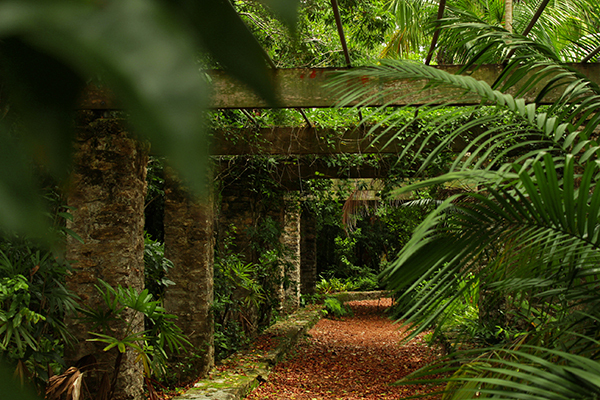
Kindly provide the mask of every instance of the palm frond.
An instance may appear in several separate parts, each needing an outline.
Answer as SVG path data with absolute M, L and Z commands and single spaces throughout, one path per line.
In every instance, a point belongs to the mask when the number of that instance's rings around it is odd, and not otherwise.
M 600 362 L 566 352 L 537 346 L 518 345 L 513 349 L 489 348 L 482 355 L 474 351 L 463 352 L 453 355 L 453 367 L 447 362 L 432 365 L 410 375 L 396 384 L 405 385 L 429 383 L 448 383 L 442 392 L 445 399 L 474 399 L 485 398 L 566 400 L 567 399 L 592 399 L 600 395 Z M 450 378 L 441 378 L 423 379 L 428 376 L 452 373 Z
M 391 131 L 397 132 L 384 146 L 396 140 L 405 144 L 400 158 L 409 157 L 409 162 L 424 158 L 419 172 L 423 171 L 458 138 L 466 138 L 469 143 L 457 157 L 450 171 L 472 168 L 491 170 L 500 168 L 507 160 L 522 163 L 534 153 L 546 152 L 557 156 L 566 152 L 582 158 L 580 162 L 586 162 L 597 157 L 597 146 L 595 141 L 589 139 L 600 123 L 600 96 L 589 82 L 570 70 L 554 64 L 543 66 L 531 73 L 518 94 L 529 92 L 540 84 L 540 80 L 548 79 L 535 96 L 542 96 L 562 86 L 567 86 L 558 102 L 547 111 L 541 111 L 536 104 L 527 104 L 525 100 L 492 88 L 486 83 L 467 76 L 459 76 L 434 68 L 410 62 L 389 62 L 377 66 L 345 72 L 332 81 L 331 87 L 341 93 L 341 104 L 355 103 L 357 107 L 367 104 L 373 96 L 388 98 L 412 100 L 401 111 L 416 104 L 431 104 L 431 108 L 420 113 L 420 121 L 425 121 L 423 114 L 438 112 L 439 108 L 453 103 L 461 96 L 477 96 L 483 105 L 495 106 L 478 115 L 475 109 L 459 109 L 428 121 L 417 132 L 407 137 L 408 127 L 415 123 L 416 119 L 396 126 L 392 123 L 375 138 L 376 143 Z M 420 94 L 399 92 L 398 85 L 385 85 L 392 80 L 426 81 Z M 507 90 L 524 79 L 523 71 L 514 71 L 501 75 L 502 89 Z M 441 136 L 446 125 L 462 120 L 467 112 L 471 112 L 469 121 L 448 134 Z M 365 76 L 376 85 L 384 88 L 374 93 L 371 86 L 365 86 L 359 78 Z M 445 95 L 432 98 L 428 89 L 433 87 Z M 512 124 L 506 125 L 506 118 L 512 118 Z M 372 128 L 369 133 L 373 134 L 379 126 Z M 483 128 L 483 132 L 477 132 L 476 128 Z
M 585 277 L 597 274 L 600 261 L 600 237 L 598 225 L 589 221 L 597 221 L 600 213 L 600 188 L 591 185 L 591 179 L 600 172 L 599 162 L 587 163 L 579 189 L 575 189 L 574 167 L 576 162 L 572 156 L 566 158 L 560 177 L 553 159 L 549 154 L 532 163 L 533 177 L 522 168 L 514 180 L 499 186 L 487 186 L 487 194 L 467 193 L 449 198 L 419 226 L 408 244 L 400 253 L 397 260 L 383 273 L 391 288 L 404 289 L 399 301 L 412 298 L 419 300 L 404 315 L 407 324 L 418 323 L 415 334 L 429 328 L 461 293 L 451 283 L 455 276 L 471 276 L 471 280 L 492 280 L 496 290 L 501 289 L 506 292 L 526 294 L 529 298 L 535 295 L 538 301 L 550 302 L 568 292 L 578 296 L 577 305 L 598 304 L 600 294 L 594 292 L 595 280 L 586 281 Z M 451 215 L 443 212 L 451 206 L 461 211 Z M 540 285 L 539 279 L 549 279 L 549 285 Z M 423 281 L 429 281 L 425 287 L 419 284 Z M 476 201 L 464 201 L 467 197 Z
M 404 57 L 411 52 L 419 52 L 421 47 L 425 46 L 428 40 L 427 35 L 428 32 L 422 28 L 433 14 L 436 8 L 436 1 L 426 0 L 395 0 L 390 3 L 389 11 L 396 17 L 396 29 L 382 52 L 381 57 L 398 58 Z
M 433 383 L 450 382 L 442 392 L 445 400 L 478 398 L 551 399 L 597 398 L 600 394 L 600 333 L 600 293 L 597 288 L 600 271 L 600 167 L 598 137 L 600 121 L 600 87 L 563 61 L 573 60 L 598 45 L 600 6 L 592 0 L 577 0 L 554 3 L 528 37 L 510 33 L 481 16 L 475 9 L 462 10 L 451 8 L 439 25 L 442 29 L 439 51 L 452 60 L 465 63 L 457 75 L 409 62 L 384 62 L 380 66 L 346 72 L 331 83 L 341 95 L 341 104 L 366 105 L 373 99 L 384 99 L 382 107 L 403 102 L 401 112 L 417 106 L 420 110 L 410 122 L 395 122 L 393 114 L 369 133 L 384 132 L 374 140 L 405 146 L 399 155 L 401 162 L 422 162 L 419 172 L 423 173 L 459 139 L 467 143 L 450 164 L 448 172 L 402 188 L 391 195 L 397 195 L 436 184 L 463 180 L 477 191 L 453 195 L 438 205 L 414 232 L 412 238 L 382 275 L 403 306 L 401 322 L 414 328 L 412 336 L 432 327 L 436 338 L 457 307 L 478 292 L 479 327 L 489 324 L 504 334 L 498 346 L 457 353 L 412 375 L 404 384 L 423 383 L 426 375 L 452 373 L 451 377 L 428 379 Z M 492 85 L 471 78 L 483 63 L 503 63 L 502 71 Z M 419 92 L 406 93 L 396 80 L 422 83 Z M 479 106 L 441 112 L 448 106 L 466 102 L 479 101 Z M 524 15 L 533 11 L 526 2 L 518 11 Z M 496 320 L 486 307 L 500 315 Z M 374 86 L 363 85 L 365 76 Z

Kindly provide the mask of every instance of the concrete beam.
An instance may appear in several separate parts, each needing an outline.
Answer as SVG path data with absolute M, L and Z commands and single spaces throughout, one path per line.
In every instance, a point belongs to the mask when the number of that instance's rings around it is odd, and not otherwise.
M 377 161 L 372 160 L 366 165 L 355 165 L 350 161 L 345 162 L 341 166 L 327 158 L 315 157 L 290 157 L 280 161 L 275 165 L 271 167 L 269 173 L 272 179 L 287 190 L 303 190 L 303 179 L 328 179 L 343 178 L 350 179 L 369 178 L 374 179 L 387 177 L 391 171 L 398 171 L 397 158 L 392 156 Z M 236 160 L 216 160 L 216 170 L 222 172 L 215 178 L 220 179 L 227 176 L 232 177 L 243 186 L 251 179 L 255 172 L 253 168 L 244 164 L 243 157 L 236 157 Z M 412 177 L 419 166 L 417 163 L 410 165 L 405 161 L 402 165 L 406 171 L 406 177 Z M 240 212 L 251 209 L 249 205 L 236 209 Z
M 217 156 L 249 155 L 253 154 L 288 155 L 314 155 L 351 153 L 356 154 L 399 154 L 413 138 L 412 132 L 406 131 L 398 138 L 393 138 L 397 133 L 397 129 L 377 128 L 369 135 L 369 127 L 358 127 L 351 129 L 325 129 L 301 127 L 297 128 L 285 127 L 263 128 L 247 128 L 231 129 L 213 132 L 210 147 L 210 154 Z M 457 138 L 452 144 L 452 150 L 456 152 L 463 150 L 466 145 L 464 140 Z
M 256 154 L 289 155 L 350 153 L 398 153 L 402 144 L 400 140 L 392 140 L 394 132 L 385 132 L 381 129 L 377 130 L 375 135 L 367 135 L 368 130 L 363 128 L 348 129 L 344 132 L 339 129 L 322 129 L 302 127 L 295 128 L 287 127 L 276 127 L 272 128 L 244 128 L 213 132 L 210 148 L 210 155 L 233 155 Z M 381 135 L 380 140 L 374 140 Z M 390 141 L 388 146 L 382 146 Z
M 280 99 L 279 107 L 290 108 L 333 107 L 339 99 L 339 95 L 323 86 L 331 75 L 344 70 L 343 68 L 315 68 L 311 69 L 278 69 L 272 71 L 272 81 Z M 213 90 L 211 108 L 261 108 L 270 107 L 263 100 L 238 81 L 228 76 L 224 71 L 214 70 L 208 72 Z M 375 94 L 365 106 L 379 106 L 385 104 L 392 106 L 397 106 L 409 104 L 418 104 L 423 96 L 417 94 L 426 84 L 422 81 L 378 81 L 374 82 L 365 77 L 362 81 L 377 88 Z M 108 90 L 90 87 L 81 104 L 80 109 L 119 109 L 114 97 Z M 490 84 L 494 82 L 504 66 L 497 64 L 482 66 L 472 74 L 474 78 L 485 81 Z M 600 84 L 600 64 L 585 63 L 587 64 L 572 64 L 573 67 L 581 72 L 594 82 Z M 408 94 L 402 100 L 391 102 L 389 96 L 377 95 L 387 89 L 393 89 L 397 93 Z M 427 90 L 428 101 L 438 98 L 441 94 L 448 95 L 448 88 L 432 88 Z M 555 101 L 562 92 L 557 89 L 546 98 L 547 103 Z M 461 66 L 438 66 L 437 68 L 453 73 L 457 72 Z M 477 99 L 464 97 L 456 104 L 478 104 Z M 533 101 L 535 95 L 525 96 L 528 102 Z

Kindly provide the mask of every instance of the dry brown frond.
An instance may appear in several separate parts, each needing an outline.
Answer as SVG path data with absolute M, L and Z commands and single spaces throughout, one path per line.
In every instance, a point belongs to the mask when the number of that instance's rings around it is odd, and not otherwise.
M 80 396 L 81 384 L 83 375 L 77 367 L 71 367 L 62 374 L 53 376 L 49 379 L 46 391 L 46 400 L 59 400 L 66 392 L 66 400 L 79 400 Z

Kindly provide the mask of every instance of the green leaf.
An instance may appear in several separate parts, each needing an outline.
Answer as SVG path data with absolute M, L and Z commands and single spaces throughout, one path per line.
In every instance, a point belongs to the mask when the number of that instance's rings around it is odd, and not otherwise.
M 565 370 L 580 378 L 585 380 L 597 387 L 597 389 L 600 393 L 600 377 L 597 370 L 595 371 L 587 371 L 577 368 L 565 367 Z
M 71 68 L 55 58 L 41 51 L 20 39 L 12 37 L 4 39 L 0 54 L 0 60 L 4 66 L 3 73 L 11 111 L 8 115 L 16 120 L 16 129 L 30 157 L 37 163 L 46 167 L 57 179 L 64 179 L 68 172 L 72 149 L 74 111 L 84 82 Z
M 292 32 L 295 32 L 298 15 L 298 7 L 301 1 L 297 0 L 260 0 L 271 8 L 276 15 L 277 15 L 285 22 Z
M 0 140 L 2 144 L 0 148 L 0 169 L 4 172 L 0 178 L 0 225 L 10 230 L 23 232 L 24 230 L 38 237 L 44 235 L 47 223 L 43 216 L 41 202 L 36 190 L 31 173 L 31 166 L 25 155 L 25 150 L 15 137 L 9 133 L 9 128 L 1 121 L 0 126 Z
M 194 189 L 202 189 L 207 155 L 207 145 L 204 133 L 202 110 L 208 105 L 208 91 L 197 62 L 198 52 L 188 25 L 177 23 L 173 8 L 154 0 L 111 1 L 101 5 L 93 5 L 88 2 L 57 1 L 11 0 L 0 3 L 0 38 L 11 38 L 3 49 L 6 71 L 16 79 L 2 79 L 13 95 L 15 107 L 24 113 L 25 143 L 29 148 L 28 153 L 58 172 L 67 170 L 73 130 L 64 128 L 71 125 L 72 111 L 79 95 L 77 89 L 82 81 L 101 77 L 102 82 L 113 90 L 123 107 L 129 112 L 137 133 L 151 140 L 156 152 L 168 156 L 171 163 Z M 32 221 L 34 206 L 31 188 L 14 189 L 8 176 L 17 178 L 24 187 L 31 179 L 21 179 L 28 169 L 23 167 L 24 162 L 18 159 L 23 152 L 19 149 L 9 157 L 1 156 L 3 162 L 14 164 L 7 170 L 19 170 L 19 174 L 4 174 L 0 182 L 0 199 L 3 211 L 0 220 L 7 226 L 25 226 L 34 231 L 40 220 Z M 269 91 L 269 82 L 260 82 L 265 92 Z M 15 150 L 10 144 L 1 150 L 8 153 Z M 215 20 L 219 11 L 211 10 L 211 19 Z M 256 51 L 256 47 L 246 50 L 247 56 Z M 4 126 L 2 130 L 3 144 L 6 133 Z M 240 32 L 234 28 L 233 36 Z
M 84 76 L 101 76 L 103 81 L 112 89 L 123 106 L 130 114 L 132 122 L 139 132 L 150 140 L 156 151 L 167 156 L 172 164 L 195 189 L 202 187 L 207 155 L 207 145 L 204 133 L 202 109 L 208 105 L 208 92 L 196 62 L 197 52 L 187 30 L 177 25 L 170 10 L 155 1 L 132 0 L 124 2 L 115 2 L 75 19 L 67 19 L 54 15 L 54 24 L 46 28 L 43 35 L 37 35 L 31 38 L 34 43 L 52 50 L 60 57 L 66 60 Z
M 242 82 L 249 86 L 268 102 L 274 106 L 277 102 L 272 86 L 271 79 L 267 64 L 268 57 L 266 53 L 237 14 L 229 0 L 206 0 L 202 1 L 188 0 L 178 2 L 180 18 L 188 20 L 197 39 L 208 52 L 214 57 L 221 67 Z M 273 2 L 280 10 L 287 9 L 286 2 L 281 0 Z M 286 15 L 291 14 L 287 10 Z
M 7 367 L 3 365 L 0 365 L 0 393 L 2 393 L 2 398 L 8 400 L 40 400 L 39 396 L 36 396 L 34 391 L 29 386 L 23 387 L 17 382 L 15 381 L 13 371 L 9 371 Z

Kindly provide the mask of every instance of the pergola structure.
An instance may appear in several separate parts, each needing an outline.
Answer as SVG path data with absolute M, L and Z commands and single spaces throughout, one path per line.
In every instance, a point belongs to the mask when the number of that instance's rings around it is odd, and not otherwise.
M 86 302 L 92 304 L 99 302 L 93 286 L 99 278 L 113 284 L 143 289 L 144 213 L 145 182 L 148 147 L 133 137 L 122 122 L 108 118 L 101 118 L 103 111 L 119 109 L 118 101 L 105 89 L 90 88 L 80 107 L 73 183 L 69 197 L 74 217 L 71 228 L 84 239 L 84 244 L 71 239 L 67 247 L 67 258 L 78 261 L 68 286 Z M 194 346 L 194 374 L 205 375 L 213 363 L 213 330 L 210 310 L 213 294 L 214 204 L 214 197 L 208 187 L 203 198 L 193 198 L 173 175 L 168 174 L 165 192 L 165 242 L 168 256 L 175 265 L 168 278 L 178 283 L 167 291 L 164 304 L 168 311 L 178 316 L 180 325 Z M 279 127 L 259 130 L 259 134 L 269 146 L 254 147 L 250 144 L 229 144 L 221 133 L 215 131 L 211 151 L 213 155 L 274 154 L 290 156 L 316 154 L 384 152 L 395 153 L 403 147 L 400 141 L 383 149 L 366 138 L 364 129 L 358 128 L 336 136 L 334 144 L 325 143 L 305 115 L 307 126 L 301 128 Z M 282 240 L 294 256 L 289 260 L 295 269 L 291 277 L 298 289 L 282 293 L 282 298 L 291 307 L 297 306 L 301 286 L 309 288 L 316 278 L 314 222 L 302 220 L 297 204 L 286 204 L 285 209 L 272 211 L 285 228 Z M 337 101 L 336 96 L 324 85 L 329 75 L 341 69 L 272 69 L 272 78 L 282 108 L 334 107 Z M 222 71 L 210 71 L 214 92 L 211 108 L 250 109 L 268 107 L 265 102 Z M 251 201 L 242 194 L 229 193 L 222 201 L 227 202 L 226 221 L 241 224 L 252 223 Z M 120 398 L 139 398 L 142 386 L 141 373 L 134 360 L 130 357 L 124 364 Z M 417 93 L 423 86 L 424 82 L 387 81 L 363 83 L 404 93 Z M 600 65 L 587 63 L 600 49 L 598 48 L 579 64 L 572 65 L 592 81 L 600 84 Z M 472 77 L 493 83 L 502 70 L 503 65 L 487 65 L 473 71 Z M 407 97 L 401 102 L 393 102 L 385 96 L 373 96 L 367 106 L 418 104 L 414 98 Z M 347 65 L 351 67 L 336 0 L 331 0 Z M 70 355 L 73 360 L 98 350 L 91 343 L 83 341 Z M 294 167 L 289 173 L 293 180 L 313 173 L 308 167 Z M 74 322 L 70 325 L 76 336 L 83 339 L 88 329 Z M 460 104 L 480 104 L 476 98 L 461 98 Z M 545 0 L 530 25 L 529 30 L 549 1 Z M 363 170 L 361 176 L 382 174 L 382 170 L 370 172 Z M 545 97 L 550 103 L 561 94 L 555 93 Z M 443 15 L 445 0 L 440 0 L 439 18 Z M 439 67 L 451 72 L 458 71 L 458 66 Z M 430 61 L 437 38 L 436 34 L 426 64 Z M 435 89 L 428 89 L 432 98 L 436 97 Z M 143 321 L 137 321 L 139 329 L 143 330 Z

